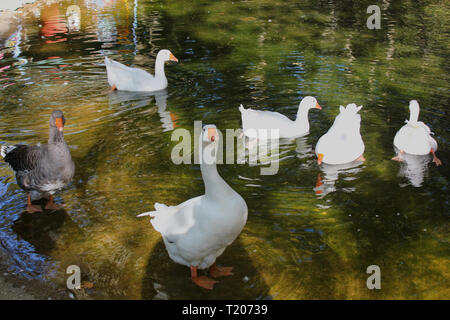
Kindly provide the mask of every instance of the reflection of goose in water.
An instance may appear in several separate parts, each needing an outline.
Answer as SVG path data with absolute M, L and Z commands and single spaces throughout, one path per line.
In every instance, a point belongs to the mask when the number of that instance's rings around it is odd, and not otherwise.
M 75 5 L 72 5 L 67 8 L 66 12 L 67 20 L 67 25 L 70 33 L 71 32 L 77 32 L 80 30 L 81 20 L 80 10 L 79 6 Z
M 430 161 L 430 157 L 429 154 L 425 155 L 414 155 L 403 153 L 401 156 L 403 160 L 399 171 L 399 177 L 406 177 L 409 181 L 412 186 L 417 187 L 421 187 L 425 176 L 427 172 L 428 165 Z M 398 155 L 400 154 L 400 149 L 395 148 Z M 400 186 L 405 186 L 404 184 Z
M 264 166 L 272 164 L 274 162 L 280 162 L 287 158 L 291 158 L 294 156 L 290 152 L 292 148 L 292 144 L 295 139 L 263 140 L 246 136 L 242 133 L 239 139 L 245 139 L 243 140 L 245 151 L 245 161 L 249 163 L 251 166 L 258 165 Z
M 338 179 L 340 174 L 348 175 L 343 180 L 351 180 L 355 179 L 354 175 L 362 170 L 362 163 L 359 161 L 353 161 L 353 162 L 337 165 L 331 165 L 323 163 L 321 167 L 323 172 L 324 177 L 323 180 L 320 174 L 318 176 L 316 185 L 314 189 L 316 195 L 323 197 L 332 192 L 336 192 L 336 188 L 335 184 Z M 342 191 L 353 191 L 353 188 Z
M 258 160 L 260 165 L 266 165 L 274 161 L 282 161 L 296 156 L 300 159 L 313 158 L 314 154 L 312 146 L 308 141 L 308 137 L 304 136 L 297 138 L 282 138 L 278 140 L 261 140 L 254 138 L 245 137 L 245 144 L 246 156 L 248 160 L 254 159 L 258 154 Z
M 175 114 L 168 111 L 166 111 L 167 103 L 168 92 L 167 89 L 153 92 L 143 92 L 121 91 L 114 91 L 109 93 L 110 103 L 116 105 L 121 105 L 121 112 L 143 107 L 150 105 L 152 102 L 153 97 L 158 108 L 158 112 L 160 116 L 164 132 L 173 130 L 177 126 L 176 121 L 178 118 Z
M 296 149 L 297 157 L 301 159 L 309 158 L 310 157 L 314 157 L 314 151 L 311 144 L 309 143 L 308 142 L 308 137 L 300 137 L 296 139 L 295 138 L 296 145 Z
M 59 10 L 59 5 L 56 3 L 45 8 L 45 10 L 42 10 L 40 20 L 41 18 L 42 24 L 41 33 L 45 40 L 45 43 L 50 44 L 68 41 L 66 36 L 69 30 L 64 19 Z

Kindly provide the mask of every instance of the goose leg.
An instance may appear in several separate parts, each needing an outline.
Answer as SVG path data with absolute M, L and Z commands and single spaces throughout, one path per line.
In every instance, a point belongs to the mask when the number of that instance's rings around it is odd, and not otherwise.
M 402 150 L 400 150 L 400 154 L 399 152 L 398 156 L 392 158 L 391 160 L 397 161 L 399 162 L 403 162 L 404 160 L 402 156 L 404 153 L 404 151 Z
M 45 207 L 46 210 L 58 210 L 62 207 L 61 206 L 56 204 L 55 202 L 54 204 L 54 200 L 53 195 L 50 195 L 49 200 Z
M 432 163 L 433 161 L 436 165 L 437 166 L 442 165 L 442 163 L 440 159 L 439 160 L 435 154 L 435 153 L 434 149 L 431 149 L 430 152 L 432 154 L 433 158 Z
M 42 208 L 40 206 L 36 205 L 32 205 L 31 201 L 31 197 L 29 193 L 28 195 L 27 204 L 27 212 L 30 213 L 42 212 Z
M 117 90 L 117 89 L 116 85 L 112 85 L 112 86 L 110 90 L 112 92 Z
M 215 262 L 210 268 L 209 272 L 212 277 L 214 278 L 233 275 L 232 271 L 233 267 L 218 267 Z
M 365 162 L 364 161 L 366 160 L 363 154 L 362 155 L 358 157 L 355 161 Z
M 191 280 L 198 286 L 207 289 L 212 290 L 215 283 L 217 283 L 218 282 L 205 276 L 198 276 L 197 273 L 197 267 L 190 266 L 191 272 Z

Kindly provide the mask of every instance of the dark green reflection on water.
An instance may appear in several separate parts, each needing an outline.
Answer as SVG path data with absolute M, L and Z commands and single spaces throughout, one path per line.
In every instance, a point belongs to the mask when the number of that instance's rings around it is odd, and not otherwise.
M 332 299 L 414 299 L 449 298 L 449 229 L 448 166 L 449 38 L 444 32 L 449 21 L 449 5 L 444 1 L 383 1 L 381 30 L 366 29 L 368 1 L 248 1 L 244 2 L 174 1 L 137 1 L 115 0 L 99 1 L 67 1 L 47 6 L 37 3 L 34 8 L 42 13 L 37 17 L 30 12 L 0 34 L 2 53 L 0 67 L 11 66 L 0 73 L 0 143 L 35 143 L 47 140 L 47 118 L 51 108 L 61 108 L 67 116 L 67 137 L 77 168 L 74 182 L 58 197 L 65 205 L 65 211 L 30 218 L 24 211 L 25 196 L 17 187 L 11 172 L 4 163 L 0 163 L 0 242 L 16 260 L 15 270 L 27 276 L 54 283 L 57 289 L 64 290 L 66 266 L 73 264 L 80 265 L 84 279 L 95 286 L 80 293 L 79 298 L 127 298 Z M 171 130 L 180 126 L 192 131 L 195 120 L 216 124 L 220 129 L 240 127 L 239 103 L 258 109 L 275 110 L 294 118 L 302 96 L 315 95 L 324 110 L 310 113 L 311 135 L 281 145 L 283 158 L 277 176 L 260 176 L 259 168 L 246 165 L 221 165 L 218 171 L 247 201 L 250 217 L 241 237 L 219 258 L 219 264 L 236 266 L 236 275 L 222 280 L 213 292 L 204 292 L 189 281 L 189 269 L 172 263 L 162 245 L 161 239 L 148 222 L 134 218 L 136 214 L 150 210 L 156 201 L 174 205 L 204 192 L 198 165 L 174 165 L 170 162 Z M 353 102 L 363 106 L 361 132 L 366 145 L 366 162 L 360 166 L 336 169 L 316 166 L 313 152 L 316 141 L 330 127 L 339 105 Z M 434 130 L 443 168 L 427 162 L 418 173 L 390 160 L 394 153 L 391 139 L 408 115 L 408 100 L 417 99 L 422 106 L 420 118 Z M 170 88 L 161 94 L 109 93 L 103 63 L 103 55 L 152 71 L 157 50 L 168 47 L 181 63 L 165 66 Z M 372 292 L 366 288 L 366 266 L 379 264 L 382 274 L 382 290 Z M 67 7 L 77 3 L 81 18 L 79 31 L 65 29 Z M 317 185 L 319 174 L 323 185 Z

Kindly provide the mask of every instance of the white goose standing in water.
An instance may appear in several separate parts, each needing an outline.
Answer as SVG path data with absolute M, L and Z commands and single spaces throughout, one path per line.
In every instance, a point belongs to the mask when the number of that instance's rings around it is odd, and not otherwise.
M 432 132 L 429 127 L 422 122 L 418 121 L 420 109 L 419 104 L 416 100 L 412 100 L 409 105 L 410 115 L 410 120 L 406 120 L 406 124 L 397 132 L 394 138 L 394 146 L 399 149 L 399 154 L 391 160 L 403 161 L 403 154 L 405 153 L 413 155 L 426 155 L 431 153 L 433 157 L 433 162 L 438 166 L 442 164 L 441 160 L 438 159 L 435 153 L 437 151 L 438 145 L 435 139 L 431 137 Z
M 168 82 L 164 70 L 164 63 L 167 61 L 173 61 L 178 62 L 178 60 L 169 50 L 163 49 L 158 52 L 155 64 L 155 74 L 154 76 L 147 72 L 141 69 L 128 67 L 105 56 L 105 62 L 107 73 L 108 81 L 112 91 L 116 90 L 131 91 L 157 91 L 167 88 Z
M 147 216 L 153 217 L 150 221 L 154 228 L 161 234 L 170 258 L 177 263 L 190 267 L 192 280 L 196 285 L 210 290 L 217 281 L 205 276 L 198 276 L 197 270 L 209 268 L 209 273 L 213 278 L 232 275 L 232 267 L 218 267 L 215 261 L 238 236 L 246 224 L 248 211 L 246 203 L 243 198 L 228 185 L 219 174 L 216 166 L 219 135 L 214 125 L 205 125 L 203 129 L 200 138 L 202 160 L 201 165 L 201 171 L 205 187 L 205 194 L 191 199 L 175 206 L 169 206 L 155 202 L 155 211 L 148 212 L 138 215 L 138 217 Z

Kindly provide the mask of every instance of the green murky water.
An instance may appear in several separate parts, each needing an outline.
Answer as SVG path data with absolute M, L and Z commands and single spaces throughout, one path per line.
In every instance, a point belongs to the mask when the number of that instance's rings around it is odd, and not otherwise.
M 415 299 L 450 298 L 449 195 L 449 37 L 450 8 L 447 1 L 383 1 L 381 30 L 368 30 L 366 25 L 368 1 L 249 1 L 239 2 L 120 0 L 69 1 L 46 5 L 36 3 L 9 26 L 5 18 L 0 29 L 1 52 L 0 71 L 0 144 L 46 142 L 48 117 L 53 108 L 63 109 L 67 119 L 66 135 L 77 169 L 73 183 L 56 197 L 66 207 L 63 211 L 29 215 L 25 212 L 26 195 L 17 187 L 11 169 L 0 161 L 0 244 L 11 256 L 10 271 L 53 284 L 57 290 L 65 290 L 66 268 L 74 263 L 82 269 L 82 279 L 95 285 L 78 293 L 80 298 L 196 299 L 201 298 L 250 299 Z M 235 276 L 222 279 L 212 292 L 195 287 L 189 280 L 189 269 L 171 262 L 159 235 L 146 220 L 136 219 L 136 214 L 150 210 L 156 201 L 174 205 L 204 192 L 198 165 L 175 165 L 170 162 L 171 132 L 176 127 L 193 130 L 195 120 L 216 124 L 220 129 L 241 127 L 238 104 L 259 109 L 275 110 L 294 118 L 300 98 L 306 95 L 315 95 L 324 110 L 310 112 L 311 135 L 284 143 L 278 175 L 260 176 L 260 168 L 242 164 L 219 166 L 219 173 L 248 202 L 249 214 L 247 225 L 238 240 L 219 258 L 218 264 L 235 266 Z M 354 102 L 363 106 L 361 132 L 366 145 L 366 162 L 359 166 L 335 168 L 317 166 L 313 152 L 316 141 L 329 128 L 341 105 Z M 181 62 L 165 66 L 170 88 L 160 95 L 109 93 L 103 61 L 104 54 L 125 64 L 138 66 L 152 71 L 157 50 L 169 48 Z M 421 119 L 431 127 L 440 146 L 438 155 L 445 165 L 437 168 L 428 158 L 403 164 L 391 161 L 394 135 L 408 115 L 408 100 L 417 99 L 421 104 Z M 368 290 L 366 268 L 373 263 L 381 267 L 382 290 Z M 66 9 L 73 4 L 80 6 L 80 24 L 68 24 Z M 316 186 L 319 174 L 323 185 Z

